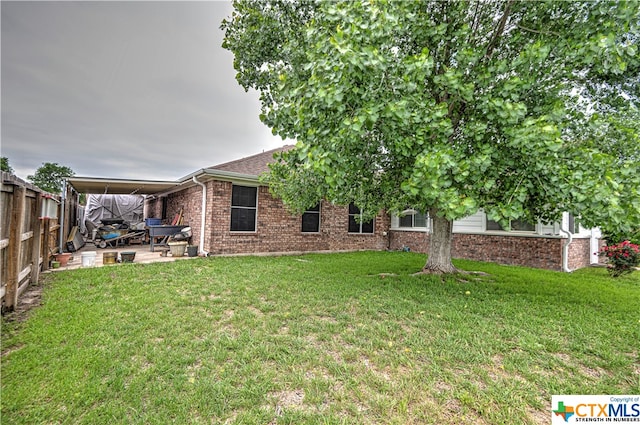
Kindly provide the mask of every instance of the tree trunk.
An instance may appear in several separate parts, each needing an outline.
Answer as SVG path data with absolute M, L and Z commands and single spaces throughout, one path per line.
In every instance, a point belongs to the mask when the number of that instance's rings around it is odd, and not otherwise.
M 457 273 L 458 271 L 453 265 L 451 259 L 451 250 L 453 234 L 452 231 L 453 225 L 453 221 L 438 216 L 436 210 L 430 210 L 429 214 L 433 224 L 430 236 L 428 258 L 426 263 L 422 271 L 423 273 L 440 274 Z

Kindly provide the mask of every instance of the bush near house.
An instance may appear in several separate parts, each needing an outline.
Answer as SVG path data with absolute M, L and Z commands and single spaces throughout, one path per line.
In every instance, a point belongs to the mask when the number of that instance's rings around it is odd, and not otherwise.
M 607 241 L 607 244 L 611 245 L 618 244 L 622 242 L 627 241 L 640 246 L 640 229 L 636 229 L 638 230 L 627 232 L 614 231 L 604 230 L 602 232 L 602 238 Z
M 618 277 L 622 275 L 632 273 L 639 264 L 640 266 L 640 246 L 632 243 L 628 240 L 617 244 L 603 246 L 599 251 L 597 255 L 604 257 L 608 262 L 608 272 L 614 277 Z

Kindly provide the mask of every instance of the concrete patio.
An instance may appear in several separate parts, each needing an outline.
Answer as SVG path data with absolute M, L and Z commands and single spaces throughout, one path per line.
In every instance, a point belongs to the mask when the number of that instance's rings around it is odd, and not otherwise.
M 163 252 L 157 246 L 154 253 L 150 251 L 150 244 L 120 246 L 113 248 L 108 247 L 104 249 L 98 248 L 89 240 L 80 250 L 72 253 L 72 257 L 66 267 L 50 268 L 46 272 L 53 272 L 83 268 L 82 259 L 82 253 L 93 251 L 96 252 L 95 263 L 92 267 L 115 266 L 122 264 L 121 260 L 123 252 L 135 252 L 135 257 L 132 264 L 144 264 L 160 262 L 168 262 L 193 259 L 199 257 L 188 257 L 186 251 L 183 257 L 174 257 L 169 250 L 163 257 Z M 104 264 L 104 253 L 117 253 L 118 262 L 114 264 Z

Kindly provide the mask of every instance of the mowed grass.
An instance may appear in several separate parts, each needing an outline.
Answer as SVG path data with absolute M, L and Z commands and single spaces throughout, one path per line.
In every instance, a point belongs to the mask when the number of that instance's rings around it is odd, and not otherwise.
M 46 276 L 43 304 L 23 323 L 3 321 L 2 360 L 2 424 L 131 424 L 542 424 L 550 423 L 552 394 L 640 394 L 640 272 L 614 281 L 603 269 L 585 269 L 569 274 L 457 260 L 458 268 L 487 273 L 450 277 L 412 276 L 424 264 L 424 255 L 398 252 L 363 252 L 345 254 L 268 257 L 211 258 L 150 265 L 122 265 L 57 273 Z

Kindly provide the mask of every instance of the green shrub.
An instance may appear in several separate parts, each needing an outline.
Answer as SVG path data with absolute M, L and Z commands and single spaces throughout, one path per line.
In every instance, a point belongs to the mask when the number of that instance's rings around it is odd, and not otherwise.
M 628 240 L 617 244 L 603 246 L 599 251 L 597 255 L 605 257 L 608 261 L 608 270 L 611 275 L 615 277 L 630 273 L 640 264 L 640 246 L 632 243 Z
M 628 241 L 633 244 L 640 245 L 640 229 L 634 231 L 628 232 L 624 232 L 602 229 L 602 237 L 606 240 L 608 245 L 612 245 L 621 243 L 625 241 Z

